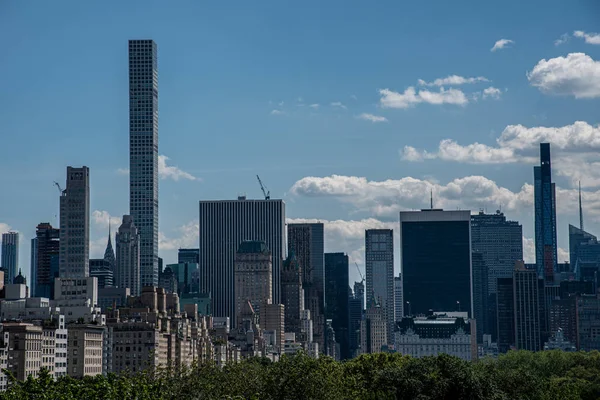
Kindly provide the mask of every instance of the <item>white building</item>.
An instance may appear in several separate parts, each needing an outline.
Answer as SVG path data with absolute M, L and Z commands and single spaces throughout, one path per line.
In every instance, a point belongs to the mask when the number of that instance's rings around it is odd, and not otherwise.
M 477 349 L 474 338 L 473 321 L 468 321 L 466 312 L 460 313 L 456 312 L 452 315 L 444 314 L 431 315 L 419 317 L 406 317 L 398 324 L 399 330 L 395 332 L 395 348 L 398 353 L 415 357 L 435 356 L 439 354 L 448 354 L 469 361 L 477 359 Z
M 10 334 L 0 328 L 0 391 L 5 391 L 7 388 L 8 380 L 6 375 L 3 371 L 7 369 L 8 367 L 9 340 Z

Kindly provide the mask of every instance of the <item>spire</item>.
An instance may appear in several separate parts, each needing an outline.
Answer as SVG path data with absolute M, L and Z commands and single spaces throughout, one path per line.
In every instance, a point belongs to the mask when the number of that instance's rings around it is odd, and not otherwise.
M 115 255 L 112 244 L 111 235 L 111 228 L 110 217 L 109 220 L 109 226 L 108 241 L 106 249 L 104 255 L 104 260 L 109 262 L 110 266 L 110 268 L 114 270 L 115 265 L 116 261 Z
M 581 184 L 579 180 L 579 212 L 580 224 L 580 228 L 583 232 L 584 229 L 583 218 L 582 204 L 581 189 Z
M 433 210 L 433 191 L 431 188 L 430 197 L 430 209 Z

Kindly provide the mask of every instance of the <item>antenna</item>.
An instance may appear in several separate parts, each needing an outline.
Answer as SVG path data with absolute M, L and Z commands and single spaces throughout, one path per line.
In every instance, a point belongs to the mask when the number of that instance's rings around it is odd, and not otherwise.
M 431 188 L 430 195 L 430 209 L 433 210 L 433 191 Z
M 583 232 L 584 228 L 583 217 L 582 205 L 581 188 L 581 184 L 579 180 L 579 212 L 580 224 L 580 228 Z

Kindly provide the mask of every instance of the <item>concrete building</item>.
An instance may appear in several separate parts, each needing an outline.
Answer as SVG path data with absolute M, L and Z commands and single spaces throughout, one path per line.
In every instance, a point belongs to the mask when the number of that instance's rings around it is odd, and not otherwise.
M 164 288 L 167 292 L 172 293 L 180 293 L 178 289 L 178 281 L 171 267 L 167 265 L 160 275 L 159 280 L 159 287 Z
M 463 313 L 452 313 L 448 314 L 442 313 L 419 317 L 405 317 L 398 325 L 399 330 L 395 332 L 395 348 L 398 353 L 418 358 L 429 356 L 436 356 L 440 354 L 446 354 L 460 358 L 466 361 L 477 360 L 477 347 L 473 346 L 474 338 L 471 334 L 471 322 L 467 319 L 468 313 Z
M 74 378 L 82 378 L 85 376 L 93 376 L 102 374 L 103 370 L 103 336 L 105 327 L 101 325 L 83 324 L 68 324 L 68 375 Z
M 253 308 L 259 315 L 263 304 L 272 303 L 272 257 L 271 253 L 263 241 L 243 241 L 238 248 L 235 259 L 235 282 L 236 316 L 233 325 L 237 326 L 243 305 L 249 300 Z
M 270 331 L 274 332 L 276 342 L 275 343 L 275 352 L 279 354 L 283 351 L 285 340 L 285 308 L 283 304 L 263 304 L 260 313 L 260 325 L 264 331 Z
M 8 364 L 8 369 L 18 381 L 25 381 L 29 376 L 36 378 L 42 365 L 42 351 L 43 335 L 41 326 L 36 326 L 32 323 L 16 322 L 7 322 L 3 324 L 3 330 L 8 333 L 9 337 Z
M 473 316 L 472 297 L 471 239 L 470 235 L 471 221 L 470 211 L 445 211 L 437 209 L 400 212 L 401 271 L 403 280 L 403 293 L 407 315 L 425 314 L 430 310 L 461 311 L 469 312 L 469 317 Z
M 88 278 L 89 274 L 89 243 L 90 231 L 89 220 L 90 214 L 89 169 L 85 166 L 77 168 L 69 166 L 67 170 L 66 189 L 62 191 L 60 199 L 60 232 L 59 255 L 59 278 L 64 279 Z
M 164 367 L 168 365 L 168 340 L 161 330 L 161 326 L 162 320 L 160 319 L 154 323 L 146 321 L 136 321 L 118 322 L 110 324 L 113 331 L 113 355 L 112 372 L 119 373 L 127 371 L 135 373 L 149 368 Z
M 540 166 L 534 166 L 534 188 L 535 234 L 536 270 L 539 278 L 542 278 L 551 283 L 554 279 L 554 274 L 558 263 L 557 250 L 556 209 L 556 204 L 555 185 L 552 181 L 551 170 L 550 143 L 540 143 Z
M 235 319 L 235 260 L 236 252 L 241 242 L 247 240 L 264 241 L 272 254 L 272 267 L 273 303 L 280 303 L 280 277 L 281 265 L 285 256 L 285 203 L 281 200 L 247 200 L 245 196 L 240 196 L 238 200 L 204 201 L 199 202 L 200 217 L 199 215 L 200 293 L 211 293 L 212 299 L 213 315 L 218 317 L 225 316 Z
M 404 315 L 403 313 L 404 305 L 402 289 L 402 275 L 400 274 L 396 277 L 394 277 L 394 299 L 395 307 L 394 322 L 401 321 Z
M 111 266 L 111 262 L 104 258 L 100 259 L 89 259 L 90 275 L 92 277 L 96 277 L 98 281 L 98 288 L 101 289 L 105 287 L 114 285 L 114 277 L 113 270 Z
M 281 285 L 282 303 L 285 307 L 285 327 L 286 333 L 293 333 L 298 336 L 301 332 L 301 314 L 304 309 L 304 302 L 302 282 L 302 269 L 297 259 L 293 253 L 290 253 L 282 265 L 281 278 Z M 295 342 L 296 336 L 293 337 Z
M 1 259 L 0 267 L 5 272 L 4 281 L 6 283 L 12 283 L 17 274 L 19 267 L 19 232 L 8 232 L 2 234 Z
M 1 326 L 0 329 L 0 392 L 7 390 L 8 384 L 8 378 L 4 371 L 8 369 L 9 340 L 9 333 L 5 331 Z
M 563 296 L 559 299 L 554 299 L 550 301 L 549 310 L 549 332 L 557 333 L 560 328 L 561 334 L 565 340 L 572 343 L 577 347 L 579 347 L 578 338 L 579 340 L 578 327 L 578 318 L 579 314 L 577 296 Z
M 327 319 L 332 321 L 331 326 L 335 333 L 335 337 L 340 349 L 335 352 L 339 359 L 343 360 L 351 358 L 349 339 L 349 324 L 350 320 L 349 309 L 349 299 L 351 295 L 349 283 L 349 260 L 347 255 L 343 253 L 325 253 L 325 282 L 326 310 L 325 315 Z M 331 350 L 326 346 L 325 350 L 328 354 Z
M 367 302 L 370 302 L 370 296 L 375 296 L 376 301 L 380 306 L 387 322 L 387 331 L 388 345 L 391 347 L 393 343 L 394 322 L 395 318 L 394 277 L 393 231 L 390 229 L 371 229 L 365 231 L 366 279 L 366 286 Z
M 35 286 L 31 288 L 33 297 L 42 297 L 53 298 L 54 279 L 58 277 L 59 272 L 60 234 L 60 230 L 52 227 L 49 223 L 39 223 L 36 229 L 36 238 L 37 250 L 35 260 L 36 265 L 34 272 L 32 269 L 32 274 L 35 272 Z M 32 261 L 35 259 L 32 256 Z
M 386 317 L 380 305 L 376 301 L 374 297 L 371 297 L 371 300 L 366 308 L 365 317 L 361 322 L 361 331 L 360 335 L 361 339 L 361 353 L 363 354 L 378 353 L 384 351 L 388 348 L 387 330 L 387 324 Z
M 158 202 L 159 198 L 158 191 L 159 182 L 158 171 L 158 89 L 157 46 L 153 40 L 129 40 L 129 113 L 130 143 L 130 214 L 136 227 L 138 227 L 140 236 L 140 252 L 141 286 L 158 286 L 159 269 L 158 264 L 158 238 L 159 226 Z
M 288 251 L 294 254 L 297 259 L 303 275 L 302 282 L 304 293 L 304 309 L 310 310 L 311 318 L 313 322 L 314 334 L 314 341 L 319 344 L 321 350 L 324 350 L 325 314 L 325 278 L 324 255 L 324 227 L 323 223 L 300 223 L 298 224 L 288 224 L 287 229 Z
M 38 321 L 34 324 L 42 326 L 42 331 L 41 366 L 45 368 L 56 378 L 67 376 L 68 331 L 66 327 L 64 315 L 56 314 L 50 319 Z
M 141 293 L 141 235 L 131 216 L 124 215 L 122 224 L 119 229 L 116 235 L 116 256 L 115 283 L 117 287 L 126 288 L 130 289 L 131 295 L 136 296 Z

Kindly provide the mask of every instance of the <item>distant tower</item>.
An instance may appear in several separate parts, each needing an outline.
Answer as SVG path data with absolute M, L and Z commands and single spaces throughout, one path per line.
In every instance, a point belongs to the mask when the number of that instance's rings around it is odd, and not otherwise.
M 111 229 L 110 218 L 109 221 L 109 226 L 108 241 L 106 249 L 104 255 L 104 260 L 108 262 L 111 270 L 114 271 L 116 259 L 114 250 L 113 249 L 111 238 Z
M 304 308 L 304 300 L 302 282 L 302 270 L 298 261 L 293 252 L 290 252 L 287 259 L 283 262 L 281 274 L 281 291 L 282 303 L 285 307 L 285 328 L 286 332 L 295 333 L 300 336 L 301 330 L 301 315 Z
M 256 313 L 261 313 L 261 309 L 265 304 L 272 303 L 272 255 L 266 245 L 263 241 L 243 241 L 239 246 L 235 258 L 235 279 L 236 321 L 234 326 L 241 322 L 240 314 L 245 303 L 249 300 Z
M 534 166 L 535 233 L 536 269 L 539 277 L 544 279 L 548 282 L 552 282 L 554 278 L 554 274 L 557 264 L 557 243 L 556 220 L 556 208 L 555 185 L 552 181 L 551 170 L 550 143 L 540 143 L 540 166 Z
M 580 230 L 584 231 L 583 213 L 582 206 L 581 188 L 581 184 L 579 180 L 579 208 L 580 226 Z
M 2 244 L 1 267 L 5 274 L 4 279 L 5 283 L 12 283 L 17 274 L 19 258 L 19 233 L 17 232 L 2 233 Z
M 140 234 L 133 221 L 132 217 L 124 214 L 122 223 L 116 235 L 116 265 L 114 277 L 118 287 L 123 288 L 129 288 L 132 296 L 139 296 L 141 293 L 141 279 L 140 256 Z

